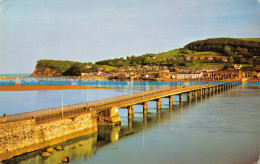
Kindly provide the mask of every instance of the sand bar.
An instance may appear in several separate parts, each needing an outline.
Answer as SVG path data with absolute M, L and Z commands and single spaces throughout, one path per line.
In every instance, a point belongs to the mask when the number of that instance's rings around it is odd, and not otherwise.
M 17 84 L 15 85 L 0 85 L 0 91 L 24 91 L 41 90 L 61 90 L 78 89 L 107 89 L 103 87 L 81 86 L 77 85 L 23 85 Z

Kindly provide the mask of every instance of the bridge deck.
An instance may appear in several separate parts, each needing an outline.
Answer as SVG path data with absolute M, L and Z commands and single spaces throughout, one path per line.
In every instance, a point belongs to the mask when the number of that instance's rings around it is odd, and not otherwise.
M 212 88 L 218 85 L 200 85 L 200 86 L 168 87 L 142 92 L 114 97 L 90 102 L 71 105 L 60 107 L 51 108 L 40 110 L 23 113 L 16 114 L 7 116 L 7 121 L 14 121 L 35 118 L 37 122 L 42 122 L 47 120 L 51 120 L 63 117 L 69 117 L 87 112 L 93 112 L 93 111 L 97 113 L 108 109 L 113 107 L 120 108 L 152 100 L 173 95 L 175 95 L 187 92 L 194 91 L 206 88 Z

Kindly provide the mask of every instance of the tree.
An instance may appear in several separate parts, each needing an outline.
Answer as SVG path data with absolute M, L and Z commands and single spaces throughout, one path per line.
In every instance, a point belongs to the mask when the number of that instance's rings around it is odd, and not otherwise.
M 82 72 L 83 72 L 87 69 L 85 69 L 85 65 L 82 63 L 76 63 L 72 65 L 69 69 L 65 71 L 62 75 L 73 76 L 80 76 Z
M 248 64 L 253 65 L 253 58 L 249 58 L 248 60 Z
M 258 58 L 255 58 L 253 62 L 254 66 L 260 65 L 260 57 L 256 57 Z
M 239 63 L 243 64 L 247 61 L 246 60 L 245 58 L 239 58 Z
M 228 46 L 226 45 L 223 50 L 225 54 L 229 56 L 230 54 L 231 56 L 231 50 L 230 46 Z
M 248 54 L 248 49 L 246 48 L 241 48 L 240 51 L 241 54 L 244 55 Z
M 233 57 L 231 55 L 228 59 L 228 66 L 231 67 L 233 65 L 234 61 Z

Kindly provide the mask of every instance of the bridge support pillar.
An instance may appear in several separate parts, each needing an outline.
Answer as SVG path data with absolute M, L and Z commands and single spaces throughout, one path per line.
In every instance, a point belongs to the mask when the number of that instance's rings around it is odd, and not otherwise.
M 179 100 L 181 104 L 183 101 L 183 96 L 181 92 L 179 95 Z
M 131 105 L 127 107 L 128 111 L 128 118 L 133 118 L 134 112 L 134 105 Z
M 187 100 L 190 101 L 191 101 L 191 92 L 187 92 Z
M 194 99 L 197 99 L 197 90 L 193 91 L 193 94 L 192 95 Z
M 161 108 L 161 98 L 160 98 L 156 100 L 157 104 L 157 110 L 160 110 Z
M 97 114 L 98 118 L 98 125 L 117 125 L 119 124 L 120 126 L 121 122 L 120 117 L 118 114 L 118 108 L 114 107 L 109 109 L 108 109 Z
M 148 101 L 142 103 L 143 107 L 143 112 L 145 115 L 148 111 L 149 106 L 148 105 Z
M 173 95 L 172 95 L 168 97 L 169 99 L 169 106 L 172 106 L 173 104 Z
M 199 89 L 200 98 L 201 97 L 203 96 L 203 89 Z

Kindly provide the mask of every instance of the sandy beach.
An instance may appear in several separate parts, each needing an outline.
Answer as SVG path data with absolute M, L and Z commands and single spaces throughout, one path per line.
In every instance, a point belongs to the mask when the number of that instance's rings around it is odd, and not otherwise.
M 82 86 L 74 85 L 23 85 L 17 84 L 15 85 L 0 85 L 0 91 L 24 91 L 41 90 L 61 90 L 78 89 L 105 89 L 107 88 L 99 87 Z

